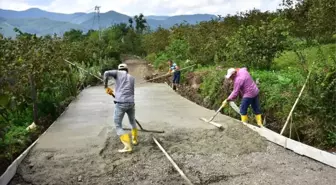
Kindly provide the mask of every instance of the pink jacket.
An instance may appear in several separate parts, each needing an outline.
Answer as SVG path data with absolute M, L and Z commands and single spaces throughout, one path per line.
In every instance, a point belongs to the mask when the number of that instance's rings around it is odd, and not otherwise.
M 258 95 L 259 91 L 259 90 L 256 84 L 253 80 L 249 73 L 248 74 L 247 68 L 240 68 L 237 72 L 237 74 L 234 80 L 234 89 L 230 95 L 227 100 L 233 101 L 238 95 L 240 92 L 243 97 L 244 98 L 252 98 Z

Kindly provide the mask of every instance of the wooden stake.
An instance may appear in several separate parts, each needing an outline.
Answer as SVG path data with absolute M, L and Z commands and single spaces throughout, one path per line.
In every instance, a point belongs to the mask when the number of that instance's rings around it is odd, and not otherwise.
M 293 121 L 293 117 L 291 116 L 290 130 L 289 137 L 290 139 L 291 137 L 292 129 Z
M 303 92 L 303 91 L 305 88 L 309 78 L 312 71 L 311 69 L 306 79 L 305 83 L 302 88 L 299 95 L 294 104 L 288 116 L 284 126 L 282 129 L 280 134 L 283 135 L 283 133 L 285 129 L 286 128 L 290 118 L 291 118 L 291 116 L 301 96 Z M 312 66 L 314 66 L 314 63 L 316 62 L 314 62 Z
M 183 172 L 177 165 L 169 155 L 160 144 L 153 136 L 154 143 L 155 142 L 161 150 L 166 156 L 168 159 L 172 164 L 175 168 L 186 181 L 189 185 L 193 185 L 192 183 L 186 176 Z
M 33 103 L 33 115 L 34 123 L 37 125 L 39 125 L 38 117 L 38 113 L 37 102 L 36 103 L 37 99 L 37 93 L 36 89 L 33 75 L 29 74 L 29 79 L 31 87 L 31 92 Z

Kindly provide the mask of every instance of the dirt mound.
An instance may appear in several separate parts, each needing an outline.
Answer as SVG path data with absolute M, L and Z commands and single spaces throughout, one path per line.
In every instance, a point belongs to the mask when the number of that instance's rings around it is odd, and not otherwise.
M 129 71 L 129 73 L 136 78 L 136 83 L 144 81 L 145 78 L 149 76 L 153 76 L 155 73 L 155 71 L 153 67 L 145 61 L 139 60 L 128 60 L 124 62 L 128 65 Z

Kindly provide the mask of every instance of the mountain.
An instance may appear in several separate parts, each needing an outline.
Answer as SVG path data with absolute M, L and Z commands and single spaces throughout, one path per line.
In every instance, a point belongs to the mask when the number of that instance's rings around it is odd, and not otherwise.
M 7 21 L 3 18 L 0 18 L 0 34 L 1 32 L 4 36 L 9 37 L 15 37 L 16 34 L 13 30 L 15 27 L 6 22 Z
M 148 19 L 159 20 L 165 20 L 170 17 L 168 16 L 160 16 L 150 15 L 145 17 Z
M 111 25 L 121 23 L 128 23 L 128 21 L 130 17 L 126 15 L 113 11 L 108 11 L 110 12 L 102 13 L 100 14 L 100 18 L 99 23 L 100 21 L 101 28 L 106 28 L 110 26 Z M 91 29 L 98 29 L 98 20 L 97 16 L 94 16 L 79 25 L 83 26 L 84 28 Z
M 194 14 L 192 15 L 183 15 L 173 16 L 166 19 L 165 20 L 166 24 L 171 24 L 179 22 L 183 23 L 181 22 L 185 21 L 188 22 L 190 24 L 196 24 L 202 21 L 208 21 L 212 19 L 217 17 L 215 15 L 207 14 Z
M 67 14 L 50 12 L 46 11 L 36 8 L 31 8 L 23 11 L 19 11 L 9 10 L 0 9 L 0 17 L 2 17 L 6 19 L 15 19 L 36 18 L 45 18 L 56 21 L 61 21 L 74 23 L 79 24 L 89 19 L 94 16 L 94 13 L 79 13 Z
M 64 22 L 51 20 L 46 18 L 24 18 L 22 19 L 8 19 L 7 18 L 6 23 L 14 27 L 18 28 L 22 31 L 30 33 L 35 33 L 40 36 L 46 35 L 48 34 L 52 34 L 57 33 L 55 34 L 61 35 L 65 32 L 73 28 L 73 29 L 77 29 L 86 30 L 84 29 L 79 25 L 68 22 Z
M 69 14 L 50 12 L 36 8 L 33 8 L 22 11 L 6 10 L 0 8 L 0 32 L 6 37 L 13 37 L 17 34 L 12 30 L 16 27 L 22 31 L 39 35 L 53 34 L 56 33 L 61 35 L 65 32 L 71 29 L 79 29 L 85 32 L 90 29 L 98 29 L 98 18 L 93 12 L 89 13 L 85 13 L 81 12 Z M 149 15 L 151 16 L 144 16 L 151 29 L 155 29 L 160 26 L 164 28 L 168 28 L 174 25 L 185 21 L 192 25 L 202 21 L 208 21 L 217 16 L 209 14 L 195 14 L 193 15 L 161 16 Z M 109 11 L 104 13 L 100 13 L 99 23 L 101 28 L 106 28 L 114 24 L 123 23 L 128 23 L 130 16 L 113 11 Z

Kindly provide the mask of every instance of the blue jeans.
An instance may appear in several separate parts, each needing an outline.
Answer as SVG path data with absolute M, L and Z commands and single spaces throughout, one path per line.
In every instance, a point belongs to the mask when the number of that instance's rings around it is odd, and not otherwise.
M 180 80 L 180 74 L 181 72 L 180 71 L 176 71 L 175 73 L 174 71 L 173 80 L 174 85 L 175 84 L 179 84 Z
M 261 114 L 260 106 L 259 101 L 259 96 L 257 95 L 256 97 L 252 98 L 243 98 L 242 101 L 240 109 L 240 114 L 243 115 L 247 115 L 247 111 L 249 106 L 251 105 L 253 110 L 254 114 Z
M 122 135 L 126 133 L 123 129 L 122 126 L 123 116 L 124 118 L 125 113 L 127 113 L 132 129 L 136 128 L 135 115 L 135 104 L 133 103 L 117 103 L 115 104 L 114 117 L 114 122 L 116 127 L 116 131 L 118 136 Z

